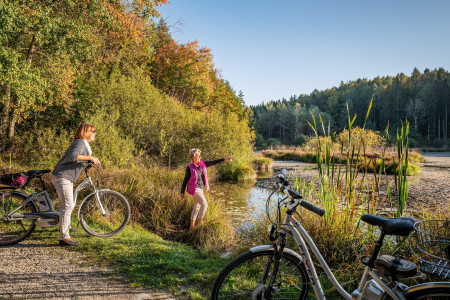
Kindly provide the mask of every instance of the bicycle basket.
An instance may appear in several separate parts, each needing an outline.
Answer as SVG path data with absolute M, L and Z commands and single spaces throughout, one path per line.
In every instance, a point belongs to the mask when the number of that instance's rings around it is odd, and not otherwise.
M 450 220 L 426 220 L 414 223 L 415 233 L 411 238 L 415 238 L 415 247 L 410 247 L 416 256 L 420 258 L 420 266 L 422 272 L 442 277 L 450 280 Z

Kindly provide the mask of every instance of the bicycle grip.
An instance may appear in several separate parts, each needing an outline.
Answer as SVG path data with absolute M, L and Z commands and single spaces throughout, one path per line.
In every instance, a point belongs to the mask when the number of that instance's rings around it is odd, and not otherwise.
M 326 212 L 322 209 L 318 207 L 317 207 L 310 203 L 305 201 L 301 201 L 300 205 L 305 208 L 314 213 L 318 214 L 319 216 L 323 216 L 325 213 Z

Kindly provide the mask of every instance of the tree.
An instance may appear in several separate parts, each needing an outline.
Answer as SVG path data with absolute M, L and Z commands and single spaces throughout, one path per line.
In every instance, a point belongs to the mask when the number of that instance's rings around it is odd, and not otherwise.
M 424 107 L 423 100 L 421 99 L 416 98 L 414 99 L 410 99 L 410 101 L 406 109 L 408 116 L 412 117 L 414 121 L 414 128 L 416 132 L 418 129 L 418 121 L 420 117 L 424 114 Z

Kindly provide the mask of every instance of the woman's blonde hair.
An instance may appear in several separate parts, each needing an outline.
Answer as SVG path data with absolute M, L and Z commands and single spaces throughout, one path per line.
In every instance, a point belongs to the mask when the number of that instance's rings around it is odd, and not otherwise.
M 192 158 L 195 156 L 200 156 L 201 151 L 199 149 L 193 148 L 194 149 L 190 149 L 189 152 L 189 157 Z
M 95 126 L 91 124 L 85 123 L 81 123 L 75 133 L 74 138 L 75 139 L 86 139 L 87 137 L 88 132 L 93 129 L 95 130 Z

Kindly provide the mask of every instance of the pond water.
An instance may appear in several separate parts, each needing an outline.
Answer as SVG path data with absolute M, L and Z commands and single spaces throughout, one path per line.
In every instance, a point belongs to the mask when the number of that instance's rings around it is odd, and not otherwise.
M 266 201 L 272 191 L 267 184 L 260 183 L 265 179 L 258 179 L 259 182 L 254 182 L 242 184 L 220 183 L 215 183 L 210 192 L 214 198 L 225 203 L 226 208 L 226 212 L 233 220 L 237 228 L 244 228 L 250 225 L 252 221 L 259 220 L 266 217 Z M 266 188 L 261 186 L 268 186 Z
M 270 184 L 268 184 L 266 178 L 262 178 L 254 182 L 242 184 L 220 183 L 215 183 L 210 192 L 214 199 L 221 201 L 225 204 L 226 210 L 226 214 L 232 218 L 233 222 L 238 230 L 246 228 L 256 221 L 266 218 L 266 205 L 267 199 L 272 192 L 273 191 Z M 277 198 L 277 193 L 270 198 L 273 200 Z M 270 211 L 273 212 L 273 206 L 271 205 Z

